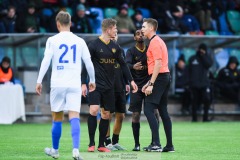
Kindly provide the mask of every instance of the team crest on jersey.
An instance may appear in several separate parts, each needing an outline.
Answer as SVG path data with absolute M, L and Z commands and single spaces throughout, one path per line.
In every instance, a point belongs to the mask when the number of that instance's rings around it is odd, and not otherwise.
M 112 48 L 112 52 L 115 53 L 116 51 L 116 49 L 114 48 Z

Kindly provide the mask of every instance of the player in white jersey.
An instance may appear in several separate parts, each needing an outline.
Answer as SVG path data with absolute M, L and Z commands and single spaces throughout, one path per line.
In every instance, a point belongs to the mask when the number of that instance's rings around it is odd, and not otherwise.
M 48 69 L 52 60 L 51 90 L 50 95 L 50 99 L 53 122 L 52 123 L 52 148 L 45 148 L 45 153 L 50 156 L 54 158 L 58 158 L 59 156 L 58 150 L 62 129 L 62 123 L 64 115 L 63 111 L 66 110 L 68 111 L 69 119 L 71 126 L 72 139 L 73 145 L 73 149 L 72 153 L 75 160 L 81 160 L 82 158 L 79 154 L 80 132 L 80 119 L 79 115 L 81 103 L 81 70 L 82 62 L 84 62 L 90 78 L 89 88 L 90 88 L 89 92 L 95 90 L 95 74 L 89 51 L 87 46 L 84 40 L 75 35 L 70 31 L 71 21 L 71 17 L 69 13 L 60 10 L 56 17 L 56 22 L 59 33 L 49 38 L 46 43 L 46 47 L 39 74 L 37 81 L 36 90 L 37 94 L 41 95 L 42 87 L 42 80 Z

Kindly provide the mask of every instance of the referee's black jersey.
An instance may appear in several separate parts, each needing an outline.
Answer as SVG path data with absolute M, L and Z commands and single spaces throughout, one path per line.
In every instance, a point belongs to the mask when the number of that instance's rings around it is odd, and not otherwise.
M 115 68 L 114 67 L 117 61 L 120 65 L 122 70 L 122 72 L 126 78 L 130 81 L 134 80 L 133 79 L 126 63 L 125 62 L 121 52 L 121 49 L 119 45 L 115 43 L 114 43 L 111 39 L 109 43 L 105 43 L 104 41 L 99 38 L 97 38 L 97 39 L 89 43 L 89 45 L 88 45 L 95 71 L 96 89 L 106 90 L 109 89 L 113 89 Z
M 146 45 L 145 49 L 141 50 L 135 46 L 127 50 L 126 57 L 125 61 L 126 61 L 131 72 L 134 80 L 138 87 L 141 88 L 148 82 L 149 78 L 147 67 L 147 57 L 146 55 L 147 47 Z M 133 69 L 133 65 L 137 63 L 137 62 L 141 62 L 143 66 L 143 69 L 141 70 L 135 70 Z

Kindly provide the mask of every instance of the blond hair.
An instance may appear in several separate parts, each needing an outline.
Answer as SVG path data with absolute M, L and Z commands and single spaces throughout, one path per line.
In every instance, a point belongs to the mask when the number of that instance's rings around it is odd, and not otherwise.
M 154 31 L 157 31 L 158 25 L 158 23 L 156 19 L 150 18 L 145 18 L 144 17 L 143 22 L 145 22 L 149 24 L 153 27 Z
M 111 28 L 117 24 L 117 21 L 115 19 L 107 18 L 109 19 L 104 19 L 102 22 L 102 26 L 101 24 L 102 28 L 103 33 L 104 32 L 109 28 Z
M 61 25 L 66 26 L 70 25 L 71 21 L 71 17 L 69 13 L 65 11 L 60 11 L 57 15 L 55 21 L 56 19 L 56 23 L 58 21 Z

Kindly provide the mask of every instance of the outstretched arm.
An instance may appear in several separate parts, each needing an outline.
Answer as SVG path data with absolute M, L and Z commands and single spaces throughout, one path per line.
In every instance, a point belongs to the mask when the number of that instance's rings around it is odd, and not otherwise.
M 42 82 L 43 78 L 45 75 L 48 69 L 51 62 L 51 61 L 53 54 L 51 45 L 50 38 L 49 38 L 46 43 L 46 48 L 44 53 L 44 57 L 42 61 L 38 77 L 37 82 L 36 89 L 36 93 L 39 95 L 41 95 L 42 87 Z

